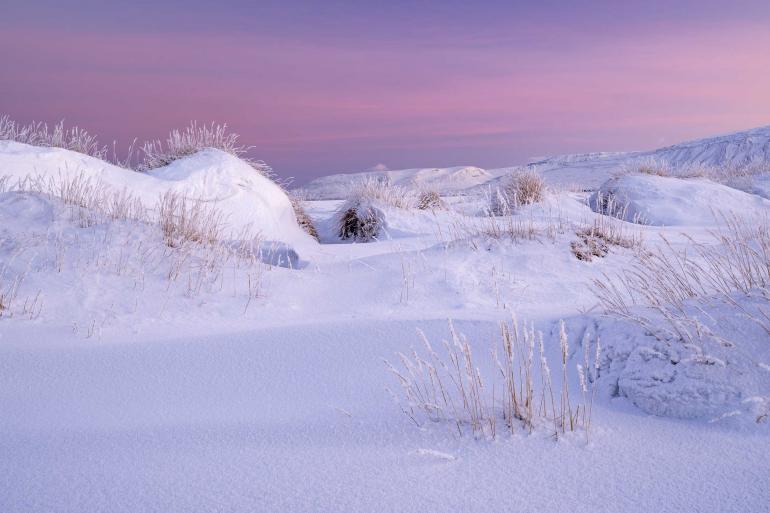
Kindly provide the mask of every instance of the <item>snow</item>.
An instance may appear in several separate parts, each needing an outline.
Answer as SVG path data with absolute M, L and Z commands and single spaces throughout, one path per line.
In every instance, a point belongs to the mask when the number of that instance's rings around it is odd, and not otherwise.
M 300 250 L 314 251 L 315 247 L 312 239 L 297 224 L 289 198 L 283 190 L 268 178 L 256 172 L 246 163 L 222 151 L 210 148 L 173 162 L 168 166 L 145 173 L 131 172 L 95 158 L 58 148 L 43 148 L 7 141 L 0 141 L 0 176 L 6 176 L 13 180 L 42 176 L 60 183 L 82 176 L 113 191 L 127 190 L 143 202 L 146 208 L 154 208 L 161 196 L 168 191 L 179 193 L 186 197 L 214 205 L 224 215 L 228 233 L 235 237 L 245 229 L 258 234 L 263 240 L 285 243 Z
M 612 177 L 635 163 L 653 160 L 665 162 L 672 168 L 685 168 L 695 166 L 702 166 L 714 168 L 737 167 L 753 164 L 770 163 L 770 125 L 724 135 L 699 139 L 649 151 L 609 152 L 596 152 L 533 158 L 523 164 L 538 171 L 551 187 L 566 189 L 593 190 Z M 523 165 L 487 170 L 475 167 L 429 168 L 394 170 L 377 170 L 360 173 L 336 174 L 315 179 L 301 187 L 310 199 L 344 199 L 352 184 L 368 176 L 387 178 L 399 185 L 414 185 L 432 188 L 445 195 L 478 194 L 497 186 L 500 179 Z
M 321 245 L 296 232 L 285 194 L 242 162 L 210 149 L 143 176 L 72 152 L 0 142 L 0 173 L 14 176 L 84 172 L 114 189 L 126 188 L 152 207 L 163 191 L 183 191 L 225 211 L 233 233 L 248 223 L 258 224 L 270 251 L 260 251 L 257 259 L 240 258 L 233 241 L 171 249 L 154 223 L 97 216 L 40 193 L 0 192 L 0 297 L 15 289 L 13 302 L 0 314 L 0 511 L 44 512 L 119 511 L 552 511 L 556 512 L 763 511 L 770 500 L 770 429 L 761 419 L 770 398 L 770 335 L 745 315 L 763 308 L 762 294 L 685 304 L 706 337 L 695 346 L 673 339 L 665 320 L 651 309 L 637 311 L 660 329 L 656 334 L 632 321 L 602 314 L 590 283 L 632 268 L 638 249 L 611 246 L 606 257 L 580 262 L 569 249 L 579 227 L 608 219 L 592 210 L 588 192 L 551 191 L 543 203 L 520 208 L 511 219 L 482 218 L 483 196 L 447 197 L 448 210 L 420 211 L 381 206 L 387 227 L 375 243 L 344 243 L 335 236 L 333 221 L 341 200 L 306 201 L 304 205 L 319 230 Z M 474 355 L 486 356 L 512 312 L 543 333 L 547 355 L 555 369 L 559 360 L 558 320 L 565 319 L 570 339 L 569 366 L 580 362 L 582 333 L 600 336 L 603 348 L 590 437 L 581 430 L 558 438 L 544 428 L 489 439 L 457 436 L 445 422 L 415 426 L 392 397 L 398 385 L 382 361 L 419 347 L 418 328 L 435 344 L 448 337 L 447 319 L 468 339 Z M 655 223 L 643 225 L 609 219 L 643 239 L 646 251 L 670 247 L 682 251 L 693 240 L 711 244 L 712 206 L 727 206 L 746 217 L 767 213 L 768 203 L 757 195 L 704 181 L 631 174 L 596 186 L 624 195 Z M 491 225 L 505 226 L 532 227 L 538 234 L 513 240 L 486 234 Z M 580 396 L 578 378 L 570 375 L 569 394 Z M 563 170 L 565 178 L 579 183 L 583 176 Z M 613 161 L 614 155 L 585 157 Z M 485 380 L 494 373 L 482 365 Z
M 318 178 L 302 186 L 301 190 L 311 199 L 341 199 L 345 198 L 352 185 L 367 178 L 376 178 L 390 181 L 394 185 L 432 190 L 436 190 L 442 193 L 457 192 L 486 183 L 500 174 L 471 166 L 459 166 L 447 168 L 422 168 L 398 170 L 376 169 L 360 173 L 336 174 Z
M 596 211 L 602 211 L 602 202 L 606 203 L 610 199 L 615 202 L 615 206 L 623 210 L 620 214 L 625 221 L 662 226 L 713 226 L 718 220 L 720 214 L 734 214 L 744 218 L 756 217 L 767 211 L 770 204 L 764 198 L 704 179 L 682 179 L 652 175 L 637 174 L 619 176 L 606 181 L 590 198 L 591 207 Z

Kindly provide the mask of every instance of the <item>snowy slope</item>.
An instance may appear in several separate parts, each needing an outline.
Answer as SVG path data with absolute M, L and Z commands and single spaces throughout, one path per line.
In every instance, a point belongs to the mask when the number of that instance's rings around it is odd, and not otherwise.
M 709 344 L 687 344 L 625 319 L 602 314 L 591 282 L 610 279 L 638 265 L 637 255 L 660 250 L 686 251 L 694 241 L 714 245 L 711 205 L 736 207 L 738 215 L 767 214 L 767 200 L 706 181 L 633 175 L 606 185 L 660 217 L 656 226 L 627 223 L 594 213 L 587 192 L 549 192 L 543 203 L 522 207 L 509 218 L 482 218 L 483 198 L 464 196 L 456 210 L 413 211 L 383 206 L 388 225 L 380 240 L 366 244 L 341 242 L 331 224 L 340 201 L 309 201 L 304 204 L 322 235 L 307 266 L 290 268 L 234 257 L 228 245 L 169 248 L 153 223 L 83 218 L 82 210 L 40 193 L 0 192 L 0 295 L 8 304 L 0 313 L 0 511 L 15 513 L 106 511 L 227 512 L 362 511 L 425 512 L 681 512 L 764 511 L 770 499 L 770 424 L 760 416 L 770 401 L 770 332 L 746 317 L 767 305 L 762 294 L 687 304 L 699 333 L 715 333 Z M 513 313 L 543 334 L 543 354 L 551 363 L 557 394 L 562 380 L 559 320 L 565 319 L 569 335 L 567 390 L 577 402 L 582 392 L 574 365 L 582 360 L 584 334 L 600 336 L 602 347 L 590 436 L 583 430 L 555 437 L 547 423 L 490 438 L 457 435 L 451 422 L 414 423 L 404 412 L 397 381 L 382 361 L 424 349 L 415 331 L 420 328 L 436 348 L 449 336 L 448 319 L 467 337 L 485 383 L 500 394 L 499 370 L 489 365 L 492 345 Z M 268 186 L 218 152 L 206 152 L 146 175 L 131 173 L 74 153 L 4 144 L 3 170 L 16 176 L 80 167 L 112 187 L 126 187 L 150 201 L 165 190 L 185 190 L 229 211 L 234 225 L 250 218 L 270 219 L 284 236 L 288 221 L 284 200 Z M 584 227 L 597 223 L 612 223 L 620 235 L 644 240 L 643 248 L 612 246 L 602 258 L 578 260 L 570 249 Z M 583 180 L 577 164 L 614 161 L 616 154 L 560 160 L 566 179 Z M 637 312 L 672 332 L 662 311 Z M 491 236 L 492 228 L 521 230 L 519 237 Z M 268 218 L 259 209 L 279 212 Z
M 224 214 L 228 233 L 234 237 L 245 229 L 260 235 L 265 240 L 283 242 L 298 248 L 312 250 L 314 242 L 298 225 L 286 193 L 272 181 L 256 172 L 247 164 L 233 156 L 216 149 L 207 149 L 190 156 L 174 161 L 170 165 L 144 173 L 129 171 L 92 157 L 64 149 L 36 147 L 9 141 L 0 141 L 0 177 L 4 176 L 13 181 L 39 178 L 59 184 L 81 178 L 112 191 L 128 191 L 150 209 L 154 208 L 161 196 L 167 192 L 176 192 L 186 197 L 214 205 Z
M 307 195 L 309 199 L 341 199 L 345 197 L 352 184 L 368 177 L 374 177 L 391 181 L 394 185 L 435 190 L 444 193 L 449 193 L 464 190 L 477 185 L 485 183 L 501 174 L 470 166 L 462 166 L 446 168 L 422 168 L 398 170 L 385 170 L 369 171 L 361 173 L 337 174 L 318 178 L 300 187 Z
M 770 162 L 770 126 L 766 126 L 719 136 L 690 141 L 650 151 L 620 152 L 599 152 L 553 156 L 531 159 L 527 166 L 539 170 L 550 185 L 574 189 L 593 190 L 626 166 L 643 159 L 655 159 L 667 162 L 673 167 L 681 167 L 689 165 L 702 165 L 712 167 L 735 167 L 753 163 Z M 339 199 L 345 196 L 352 182 L 368 175 L 387 177 L 402 185 L 427 185 L 446 194 L 470 189 L 478 193 L 489 187 L 495 187 L 499 178 L 511 172 L 515 167 L 485 170 L 473 167 L 439 169 L 413 169 L 332 175 L 316 179 L 301 187 L 308 193 L 308 197 L 316 199 Z
M 685 142 L 656 150 L 651 154 L 668 162 L 673 166 L 681 166 L 689 164 L 702 164 L 708 166 L 717 167 L 726 165 L 737 166 L 760 162 L 770 162 L 770 125 L 749 130 L 697 140 Z

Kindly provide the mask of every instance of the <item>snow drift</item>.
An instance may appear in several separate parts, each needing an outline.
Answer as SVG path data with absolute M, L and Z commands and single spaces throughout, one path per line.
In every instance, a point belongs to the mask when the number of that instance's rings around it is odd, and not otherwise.
M 288 195 L 276 184 L 236 157 L 217 149 L 209 148 L 146 173 L 133 172 L 89 156 L 58 148 L 37 147 L 10 141 L 0 141 L 0 176 L 7 176 L 12 181 L 37 178 L 65 182 L 81 176 L 92 180 L 112 192 L 125 191 L 139 199 L 147 209 L 153 209 L 161 196 L 168 192 L 174 192 L 191 199 L 202 201 L 218 209 L 225 216 L 226 232 L 234 238 L 245 230 L 258 235 L 264 240 L 285 243 L 300 250 L 312 248 L 315 242 L 299 227 Z
M 770 204 L 760 197 L 703 179 L 686 180 L 652 175 L 625 175 L 607 180 L 589 199 L 590 206 L 595 212 L 613 215 L 627 221 L 660 226 L 687 225 L 703 226 L 712 225 L 715 221 L 715 210 L 750 216 L 766 210 Z

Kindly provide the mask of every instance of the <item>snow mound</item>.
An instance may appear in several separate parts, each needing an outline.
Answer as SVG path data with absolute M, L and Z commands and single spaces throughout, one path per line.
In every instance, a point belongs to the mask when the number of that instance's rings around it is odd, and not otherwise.
M 728 212 L 743 216 L 752 216 L 767 209 L 770 204 L 763 198 L 703 179 L 686 180 L 675 178 L 650 175 L 626 175 L 613 178 L 605 182 L 589 199 L 590 208 L 596 212 L 614 215 L 627 221 L 660 226 L 678 226 L 682 225 L 701 226 L 711 225 L 716 221 L 715 213 Z
M 236 157 L 217 149 L 209 148 L 190 156 L 174 161 L 170 165 L 144 173 L 129 171 L 92 157 L 63 149 L 37 147 L 9 141 L 0 141 L 0 176 L 8 176 L 12 181 L 40 177 L 57 181 L 73 180 L 79 177 L 89 179 L 110 191 L 127 191 L 139 199 L 149 209 L 154 208 L 161 196 L 168 192 L 175 192 L 191 199 L 202 200 L 221 211 L 225 218 L 227 235 L 234 237 L 246 230 L 259 234 L 264 240 L 285 243 L 300 250 L 314 248 L 315 242 L 298 225 L 290 200 L 285 192 L 276 184 Z

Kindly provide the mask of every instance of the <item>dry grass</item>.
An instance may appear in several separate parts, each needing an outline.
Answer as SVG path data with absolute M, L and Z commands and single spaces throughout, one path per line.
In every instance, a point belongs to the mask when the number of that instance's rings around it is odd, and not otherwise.
M 640 248 L 643 240 L 641 230 L 633 231 L 629 228 L 629 224 L 607 216 L 600 216 L 590 224 L 576 231 L 578 239 L 571 242 L 570 247 L 573 254 L 579 260 L 590 262 L 596 257 L 601 258 L 605 257 L 613 246 L 627 249 Z
M 420 210 L 436 210 L 445 209 L 446 207 L 439 193 L 434 190 L 423 190 L 418 193 L 416 201 L 416 208 Z
M 69 218 L 87 231 L 53 230 L 45 237 L 12 237 L 10 248 L 17 248 L 5 262 L 0 263 L 0 316 L 20 316 L 32 318 L 39 316 L 42 309 L 41 291 L 27 291 L 31 285 L 24 286 L 26 273 L 33 272 L 74 273 L 68 276 L 85 278 L 93 273 L 133 281 L 132 291 L 143 292 L 147 280 L 158 280 L 152 285 L 155 294 L 165 281 L 165 291 L 176 290 L 188 297 L 195 297 L 203 293 L 220 294 L 228 283 L 228 295 L 245 298 L 244 314 L 254 298 L 261 296 L 264 261 L 271 261 L 270 248 L 263 248 L 260 240 L 246 229 L 233 240 L 225 240 L 221 213 L 202 202 L 189 199 L 171 192 L 159 199 L 155 209 L 145 209 L 137 199 L 124 192 L 99 198 L 100 191 L 105 192 L 98 184 L 75 177 L 70 183 L 48 188 L 45 180 L 27 180 L 20 184 L 2 185 L 7 190 L 50 196 L 69 206 Z M 88 329 L 90 337 L 96 328 L 92 326 Z M 109 220 L 134 221 L 114 223 Z
M 415 207 L 415 197 L 411 191 L 392 184 L 389 180 L 371 176 L 367 176 L 355 184 L 348 199 L 342 205 L 336 215 L 337 235 L 344 240 L 353 240 L 361 242 L 370 242 L 376 240 L 385 224 L 383 213 L 379 207 L 384 206 L 402 209 L 410 209 Z
M 520 242 L 549 240 L 554 243 L 561 235 L 572 229 L 574 225 L 566 219 L 558 205 L 551 205 L 544 211 L 542 216 L 536 216 L 531 212 L 501 216 L 487 215 L 475 217 L 452 213 L 450 222 L 444 227 L 438 226 L 436 236 L 442 243 L 446 245 L 458 240 L 468 241 L 474 249 L 478 249 L 478 242 L 489 240 Z
M 536 332 L 532 326 L 520 326 L 514 317 L 512 323 L 501 323 L 499 340 L 492 346 L 489 360 L 483 362 L 472 352 L 470 342 L 449 323 L 450 338 L 442 342 L 442 349 L 436 351 L 422 331 L 418 331 L 424 347 L 425 356 L 414 350 L 408 355 L 399 353 L 400 369 L 386 360 L 387 369 L 398 379 L 403 395 L 402 411 L 416 424 L 421 427 L 425 421 L 449 422 L 458 435 L 469 433 L 477 437 L 496 438 L 503 429 L 513 434 L 523 428 L 530 432 L 540 426 L 551 431 L 556 438 L 567 432 L 582 430 L 588 435 L 590 429 L 594 384 L 598 377 L 600 346 L 598 341 L 593 343 L 594 357 L 590 360 L 591 342 L 587 335 L 583 340 L 584 361 L 576 366 L 581 392 L 581 400 L 574 405 L 569 393 L 569 340 L 563 323 L 559 324 L 560 386 L 556 389 L 546 354 L 542 333 Z M 480 368 L 493 369 L 485 375 Z
M 703 178 L 741 190 L 748 191 L 752 187 L 754 178 L 759 175 L 770 174 L 770 162 L 760 161 L 731 164 L 720 166 L 710 166 L 695 162 L 674 166 L 664 160 L 653 157 L 647 157 L 624 164 L 619 175 L 637 173 L 682 179 Z
M 531 170 L 526 170 L 514 173 L 505 179 L 500 186 L 493 192 L 490 203 L 490 207 L 492 214 L 500 216 L 509 215 L 513 212 L 520 206 L 539 202 L 544 198 L 546 188 L 544 181 L 538 172 Z
M 667 177 L 672 176 L 672 169 L 667 161 L 653 157 L 647 157 L 626 163 L 622 167 L 620 174 L 643 174 Z
M 300 227 L 309 235 L 318 241 L 320 241 L 319 235 L 310 217 L 305 210 L 302 204 L 302 200 L 298 197 L 294 195 L 290 195 L 290 199 L 295 216 Z
M 621 273 L 594 281 L 594 288 L 598 298 L 607 312 L 638 323 L 654 334 L 659 333 L 666 338 L 675 338 L 687 343 L 695 343 L 703 336 L 699 321 L 691 315 L 690 305 L 704 304 L 716 298 L 740 310 L 745 317 L 757 324 L 770 335 L 770 314 L 766 308 L 760 307 L 754 311 L 747 311 L 736 299 L 736 294 L 760 299 L 762 303 L 770 303 L 770 224 L 766 218 L 746 220 L 730 215 L 721 215 L 722 227 L 712 232 L 713 241 L 709 245 L 691 240 L 688 248 L 677 250 L 663 237 L 663 246 L 654 251 L 643 251 L 638 254 L 635 263 Z M 640 314 L 637 307 L 650 309 L 665 319 L 670 330 L 662 330 Z
M 80 128 L 76 127 L 65 129 L 63 121 L 55 125 L 50 129 L 46 123 L 38 122 L 33 122 L 27 125 L 18 124 L 7 116 L 7 114 L 0 117 L 0 140 L 10 140 L 35 146 L 61 148 L 85 154 L 96 158 L 103 159 L 107 156 L 107 147 L 99 144 L 95 136 Z
M 190 243 L 201 244 L 214 244 L 223 239 L 224 216 L 218 209 L 209 206 L 202 200 L 190 199 L 179 193 L 168 191 L 160 199 L 156 208 L 157 220 L 162 232 L 166 245 L 173 248 L 180 247 Z
M 383 205 L 403 209 L 410 209 L 415 207 L 415 196 L 414 191 L 395 185 L 387 178 L 382 178 L 374 176 L 366 176 L 355 184 L 352 189 L 349 197 L 349 201 L 367 202 L 379 203 Z
M 212 123 L 208 125 L 199 125 L 194 121 L 182 131 L 176 129 L 171 132 L 164 143 L 159 140 L 146 142 L 142 147 L 144 158 L 139 167 L 140 172 L 165 166 L 177 160 L 194 154 L 207 148 L 214 148 L 228 153 L 245 161 L 261 174 L 269 177 L 272 173 L 270 168 L 262 161 L 249 159 L 246 154 L 252 148 L 238 144 L 238 134 L 228 132 L 227 125 L 220 125 Z
M 352 240 L 360 242 L 371 242 L 376 240 L 380 233 L 384 225 L 384 220 L 382 212 L 374 206 L 358 203 L 346 203 L 337 215 L 337 228 L 338 236 L 344 240 Z

